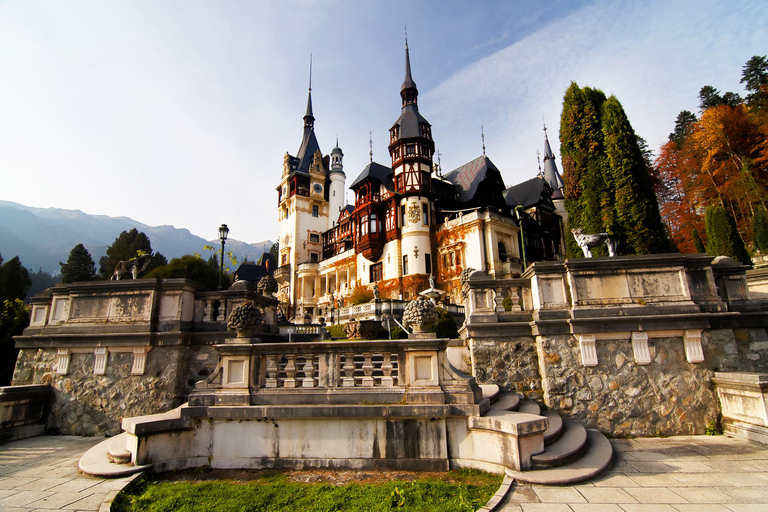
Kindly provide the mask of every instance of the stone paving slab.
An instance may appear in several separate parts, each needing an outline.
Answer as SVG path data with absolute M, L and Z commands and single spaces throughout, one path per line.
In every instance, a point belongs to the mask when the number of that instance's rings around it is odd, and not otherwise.
M 622 440 L 611 440 L 614 452 L 614 462 L 607 472 L 597 479 L 574 486 L 552 487 L 515 483 L 497 511 L 502 512 L 705 512 L 768 512 L 768 446 L 726 436 L 679 436 L 681 437 Z
M 577 485 L 556 487 L 514 483 L 497 511 L 516 512 L 768 512 L 768 447 L 755 443 L 725 436 L 685 436 L 666 439 L 611 440 L 615 459 L 611 468 L 597 479 Z M 52 510 L 102 512 L 108 510 L 108 500 L 132 478 L 102 479 L 88 476 L 77 471 L 80 456 L 103 439 L 69 436 L 42 436 L 0 444 L 0 512 L 48 512 Z

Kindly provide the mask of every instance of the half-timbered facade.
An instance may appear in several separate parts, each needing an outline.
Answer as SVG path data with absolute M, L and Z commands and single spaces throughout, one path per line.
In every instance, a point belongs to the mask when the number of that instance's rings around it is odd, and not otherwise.
M 523 267 L 519 222 L 514 215 L 518 203 L 511 202 L 499 169 L 484 155 L 444 175 L 433 163 L 435 147 L 430 123 L 418 111 L 418 88 L 412 77 L 408 45 L 405 46 L 405 78 L 401 88 L 401 114 L 389 130 L 389 166 L 371 161 L 349 186 L 354 194 L 354 203 L 343 206 L 336 199 L 344 193 L 334 188 L 345 182 L 341 162 L 342 151 L 337 147 L 324 159 L 314 136 L 310 98 L 301 148 L 296 158 L 287 155 L 281 185 L 278 189 L 281 227 L 280 268 L 276 274 L 284 310 L 297 321 L 329 315 L 332 309 L 349 305 L 349 297 L 357 287 L 370 287 L 376 282 L 381 299 L 409 299 L 427 287 L 430 274 L 435 275 L 438 287 L 448 292 L 446 300 L 459 301 L 459 280 L 462 270 L 469 267 L 482 270 L 498 277 L 508 277 L 522 273 Z M 560 246 L 547 243 L 550 250 L 537 252 L 538 259 L 559 259 Z M 316 151 L 305 171 L 302 165 L 308 150 Z M 323 204 L 317 184 L 323 181 L 326 192 Z M 313 226 L 323 226 L 327 226 L 320 233 Z M 322 218 L 313 224 L 314 213 Z M 290 222 L 293 211 L 299 212 Z

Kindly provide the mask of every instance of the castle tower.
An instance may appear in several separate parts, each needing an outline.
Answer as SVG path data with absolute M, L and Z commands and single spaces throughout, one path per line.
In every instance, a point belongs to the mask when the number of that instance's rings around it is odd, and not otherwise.
M 400 93 L 402 100 L 401 115 L 390 130 L 390 142 L 389 149 L 394 177 L 395 191 L 400 197 L 398 208 L 398 218 L 401 228 L 401 251 L 402 275 L 431 273 L 433 269 L 430 238 L 430 224 L 434 222 L 430 202 L 431 188 L 432 160 L 435 146 L 431 134 L 431 124 L 419 114 L 417 101 L 418 89 L 412 77 L 407 39 L 406 38 L 405 55 L 405 77 Z
M 555 207 L 555 211 L 561 218 L 561 247 L 565 248 L 565 231 L 567 224 L 568 216 L 564 206 L 564 193 L 563 195 L 564 184 L 563 180 L 558 170 L 555 158 L 548 139 L 546 126 L 544 126 L 545 139 L 544 144 L 544 164 L 543 177 L 553 189 L 552 198 Z
M 328 223 L 328 229 L 334 226 L 338 220 L 339 215 L 344 205 L 345 180 L 346 176 L 343 170 L 343 151 L 339 148 L 337 139 L 335 148 L 331 151 L 330 160 L 330 167 L 328 193 L 329 210 Z
M 337 181 L 329 177 L 328 160 L 324 159 L 315 135 L 311 93 L 311 70 L 310 83 L 302 139 L 297 156 L 285 155 L 280 185 L 278 187 L 279 251 L 278 267 L 282 270 L 275 275 L 280 288 L 278 294 L 291 317 L 296 314 L 297 300 L 313 291 L 296 289 L 297 277 L 300 272 L 307 270 L 302 264 L 319 262 L 322 255 L 322 235 L 332 223 L 329 218 L 338 219 L 338 211 L 331 213 L 327 188 Z M 343 191 L 343 180 L 341 186 Z

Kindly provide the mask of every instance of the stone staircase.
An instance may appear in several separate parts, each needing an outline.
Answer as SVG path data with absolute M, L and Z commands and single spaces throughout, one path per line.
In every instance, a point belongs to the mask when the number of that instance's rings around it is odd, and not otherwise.
M 523 400 L 517 393 L 500 392 L 498 386 L 482 386 L 484 398 L 488 398 L 491 402 L 490 410 L 485 414 L 493 416 L 508 415 L 512 419 L 515 415 L 524 414 L 543 416 L 548 419 L 548 427 L 544 434 L 544 451 L 531 457 L 531 469 L 522 471 L 505 470 L 508 476 L 520 482 L 549 485 L 565 485 L 585 481 L 597 476 L 610 466 L 613 452 L 610 442 L 597 430 L 585 429 L 578 421 L 564 420 L 553 410 L 541 411 L 539 405 L 530 400 Z

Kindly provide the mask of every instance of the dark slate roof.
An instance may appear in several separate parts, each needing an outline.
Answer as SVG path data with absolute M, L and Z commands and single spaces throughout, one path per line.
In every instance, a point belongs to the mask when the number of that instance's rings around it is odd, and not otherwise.
M 393 126 L 400 126 L 399 137 L 401 139 L 421 137 L 420 125 L 424 123 L 431 127 L 429 122 L 419 113 L 418 108 L 415 104 L 409 104 L 402 107 L 401 115 Z
M 560 191 L 564 186 L 563 180 L 557 168 L 556 162 L 547 137 L 545 136 L 544 168 L 543 175 L 557 196 L 563 197 Z
M 364 180 L 369 179 L 376 179 L 386 186 L 388 190 L 391 190 L 390 186 L 392 182 L 392 178 L 393 170 L 390 168 L 374 162 L 370 162 L 361 173 L 348 188 L 353 189 Z
M 479 184 L 484 180 L 489 169 L 499 172 L 498 168 L 485 156 L 481 156 L 454 170 L 443 176 L 444 179 L 459 187 L 460 193 L 458 199 L 462 202 L 467 202 L 473 198 L 477 190 Z
M 320 150 L 314 131 L 313 127 L 305 127 L 301 144 L 296 156 L 299 161 L 296 171 L 308 174 L 311 163 L 315 152 Z
M 552 192 L 551 188 L 545 179 L 540 175 L 531 179 L 509 188 L 505 190 L 504 195 L 507 204 L 512 207 L 520 205 L 526 208 L 539 204 L 543 201 L 548 203 Z

